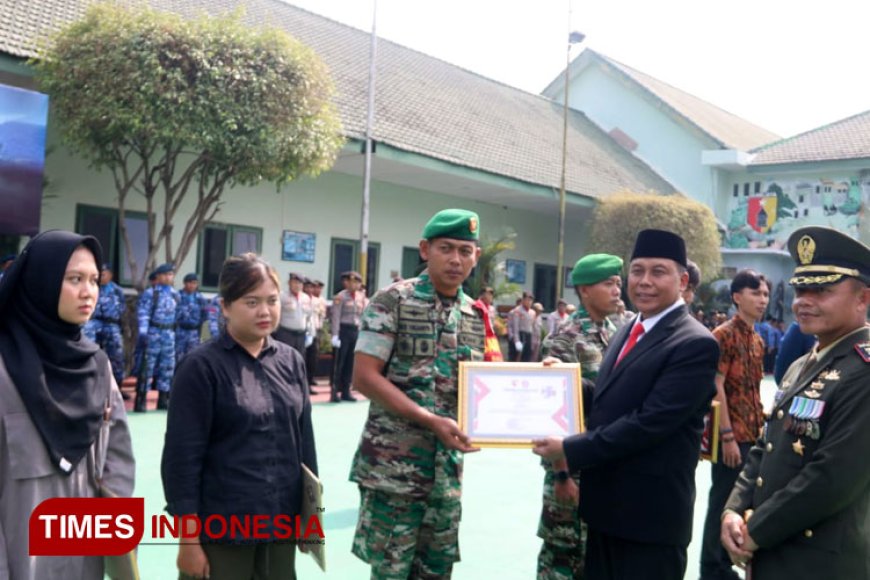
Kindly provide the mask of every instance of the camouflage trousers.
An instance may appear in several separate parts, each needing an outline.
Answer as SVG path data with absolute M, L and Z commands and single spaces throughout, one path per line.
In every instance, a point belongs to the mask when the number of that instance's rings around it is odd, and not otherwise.
M 458 534 L 461 515 L 461 481 L 452 465 L 448 465 L 446 454 L 437 453 L 435 460 L 435 481 L 428 497 L 416 497 L 360 487 L 361 501 L 358 523 L 351 550 L 357 557 L 370 564 L 372 580 L 447 579 L 451 577 L 453 564 L 460 560 Z
M 200 333 L 199 329 L 179 329 L 181 328 L 175 330 L 175 342 L 176 364 L 189 352 L 199 345 L 201 341 Z
M 119 325 L 91 319 L 83 328 L 83 332 L 87 338 L 98 344 L 107 354 L 111 363 L 113 375 L 119 387 L 122 383 L 124 376 L 124 363 L 123 340 L 121 330 Z
M 544 540 L 538 557 L 537 580 L 576 580 L 584 577 L 585 550 L 586 544 L 586 527 L 579 517 L 576 506 L 557 503 L 554 489 L 555 475 L 551 468 L 545 464 L 545 471 L 542 512 L 537 535 Z

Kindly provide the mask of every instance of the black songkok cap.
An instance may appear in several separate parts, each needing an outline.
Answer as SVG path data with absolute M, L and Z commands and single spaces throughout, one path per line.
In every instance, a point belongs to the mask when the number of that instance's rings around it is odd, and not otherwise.
M 669 231 L 653 229 L 647 229 L 639 232 L 637 236 L 631 260 L 638 258 L 664 258 L 673 260 L 685 268 L 687 267 L 687 255 L 684 240 L 678 235 Z

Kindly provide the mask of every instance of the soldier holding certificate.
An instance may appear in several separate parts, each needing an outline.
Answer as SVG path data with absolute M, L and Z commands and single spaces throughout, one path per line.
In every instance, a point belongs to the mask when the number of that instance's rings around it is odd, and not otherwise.
M 870 329 L 865 325 L 870 297 L 870 247 L 828 227 L 808 227 L 795 230 L 788 242 L 789 253 L 798 264 L 790 283 L 796 291 L 792 309 L 802 332 L 818 337 L 817 347 L 791 364 L 775 397 L 773 409 L 762 438 L 752 450 L 725 507 L 721 529 L 722 542 L 734 562 L 751 564 L 753 580 L 830 578 L 856 580 L 870 578 L 870 470 L 866 459 L 870 454 Z
M 350 479 L 359 485 L 361 496 L 360 514 L 352 549 L 354 554 L 371 565 L 372 579 L 448 578 L 459 556 L 458 537 L 463 453 L 477 450 L 456 424 L 458 405 L 458 366 L 460 361 L 484 361 L 485 330 L 481 312 L 473 307 L 474 302 L 460 287 L 478 261 L 479 217 L 473 212 L 455 209 L 438 212 L 425 226 L 419 246 L 421 256 L 429 265 L 418 278 L 400 281 L 378 292 L 364 312 L 355 355 L 353 385 L 371 400 L 368 418 L 352 466 Z

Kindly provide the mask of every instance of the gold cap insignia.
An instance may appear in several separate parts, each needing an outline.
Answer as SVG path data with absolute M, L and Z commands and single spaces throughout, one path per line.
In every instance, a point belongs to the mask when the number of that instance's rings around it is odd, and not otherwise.
M 473 233 L 477 230 L 478 225 L 477 223 L 477 219 L 473 217 L 469 217 L 469 230 L 472 234 Z
M 797 248 L 797 252 L 799 260 L 802 265 L 810 264 L 813 259 L 816 247 L 816 244 L 812 237 L 805 235 L 798 241 Z

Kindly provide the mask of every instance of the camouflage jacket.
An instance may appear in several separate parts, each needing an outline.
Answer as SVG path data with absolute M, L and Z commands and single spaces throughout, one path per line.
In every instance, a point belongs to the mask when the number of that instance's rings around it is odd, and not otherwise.
M 198 291 L 191 293 L 186 292 L 182 290 L 178 293 L 179 299 L 176 314 L 176 321 L 178 328 L 188 330 L 198 330 L 207 319 L 208 313 L 208 303 L 204 296 Z
M 157 325 L 172 327 L 176 321 L 176 311 L 179 300 L 179 293 L 169 285 L 158 285 L 147 289 L 143 292 L 139 299 L 137 310 L 138 326 L 140 335 L 145 335 L 152 326 Z
M 362 315 L 361 330 L 355 350 L 385 361 L 384 375 L 415 403 L 435 414 L 456 419 L 458 405 L 457 375 L 459 361 L 482 361 L 484 357 L 485 328 L 481 314 L 473 308 L 473 301 L 460 290 L 453 303 L 445 303 L 436 293 L 426 271 L 418 278 L 400 281 L 378 292 Z M 436 462 L 448 464 L 457 486 L 461 477 L 462 453 L 445 449 L 432 431 L 392 413 L 373 401 L 352 465 L 350 479 L 363 487 L 416 497 L 426 497 L 432 489 L 435 477 Z
M 563 362 L 572 363 L 580 363 L 582 377 L 588 379 L 595 379 L 598 374 L 604 351 L 616 330 L 615 326 L 609 319 L 605 319 L 602 324 L 598 325 L 590 318 L 588 313 L 581 304 L 573 315 L 561 324 L 552 335 L 546 338 L 542 346 L 543 355 L 558 358 Z

